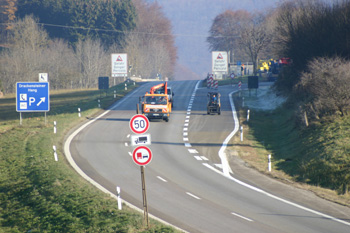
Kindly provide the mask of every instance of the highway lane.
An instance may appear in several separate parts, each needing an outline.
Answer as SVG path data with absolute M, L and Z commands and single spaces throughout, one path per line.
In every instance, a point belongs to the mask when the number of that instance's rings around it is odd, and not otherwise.
M 150 213 L 185 230 L 192 232 L 343 232 L 350 230 L 349 226 L 326 218 L 273 198 L 262 191 L 257 192 L 222 175 L 220 170 L 215 165 L 221 162 L 217 155 L 222 143 L 234 127 L 228 95 L 233 89 L 227 87 L 220 89 L 222 96 L 222 112 L 220 116 L 214 115 L 206 116 L 206 88 L 200 88 L 194 93 L 196 82 L 192 81 L 182 82 L 168 82 L 174 89 L 175 106 L 169 122 L 157 121 L 151 122 L 149 132 L 153 138 L 151 148 L 154 157 L 150 165 L 145 168 L 148 205 Z M 145 84 L 118 103 L 108 113 L 85 128 L 73 139 L 70 149 L 76 162 L 85 173 L 109 190 L 114 192 L 116 186 L 120 186 L 122 190 L 122 198 L 138 207 L 142 208 L 140 168 L 132 162 L 131 153 L 133 148 L 129 146 L 130 142 L 128 137 L 131 133 L 128 123 L 135 111 L 138 96 L 146 92 L 154 84 Z

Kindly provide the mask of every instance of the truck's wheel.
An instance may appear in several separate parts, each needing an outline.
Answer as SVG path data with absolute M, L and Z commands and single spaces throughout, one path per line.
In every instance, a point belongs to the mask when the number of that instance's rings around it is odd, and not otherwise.
M 167 123 L 169 121 L 169 117 L 166 117 L 165 120 Z

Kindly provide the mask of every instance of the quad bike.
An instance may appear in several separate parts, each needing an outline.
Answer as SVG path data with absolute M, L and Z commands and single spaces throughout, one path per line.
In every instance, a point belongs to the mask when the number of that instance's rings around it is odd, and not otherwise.
M 216 113 L 219 115 L 221 114 L 221 108 L 220 97 L 220 93 L 216 92 L 208 92 L 207 97 L 207 114 Z

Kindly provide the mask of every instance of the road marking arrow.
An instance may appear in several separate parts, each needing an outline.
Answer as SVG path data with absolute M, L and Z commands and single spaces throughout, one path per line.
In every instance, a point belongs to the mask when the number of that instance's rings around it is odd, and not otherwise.
M 37 105 L 38 106 L 43 102 L 45 102 L 45 97 L 41 97 L 43 98 L 40 98 L 40 100 Z

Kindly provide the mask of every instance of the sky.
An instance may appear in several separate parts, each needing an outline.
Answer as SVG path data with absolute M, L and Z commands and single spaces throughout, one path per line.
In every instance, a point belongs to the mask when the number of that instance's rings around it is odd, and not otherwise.
M 255 11 L 262 11 L 269 8 L 278 6 L 276 5 L 281 0 L 148 0 L 148 2 L 152 2 L 156 1 L 163 9 L 164 14 L 171 21 L 173 32 L 175 36 L 175 43 L 178 50 L 178 56 L 177 65 L 175 73 L 175 80 L 201 79 L 206 77 L 207 73 L 211 71 L 211 54 L 209 50 L 209 44 L 205 41 L 209 34 L 209 30 L 215 17 L 226 10 L 236 10 L 243 9 L 254 12 Z

